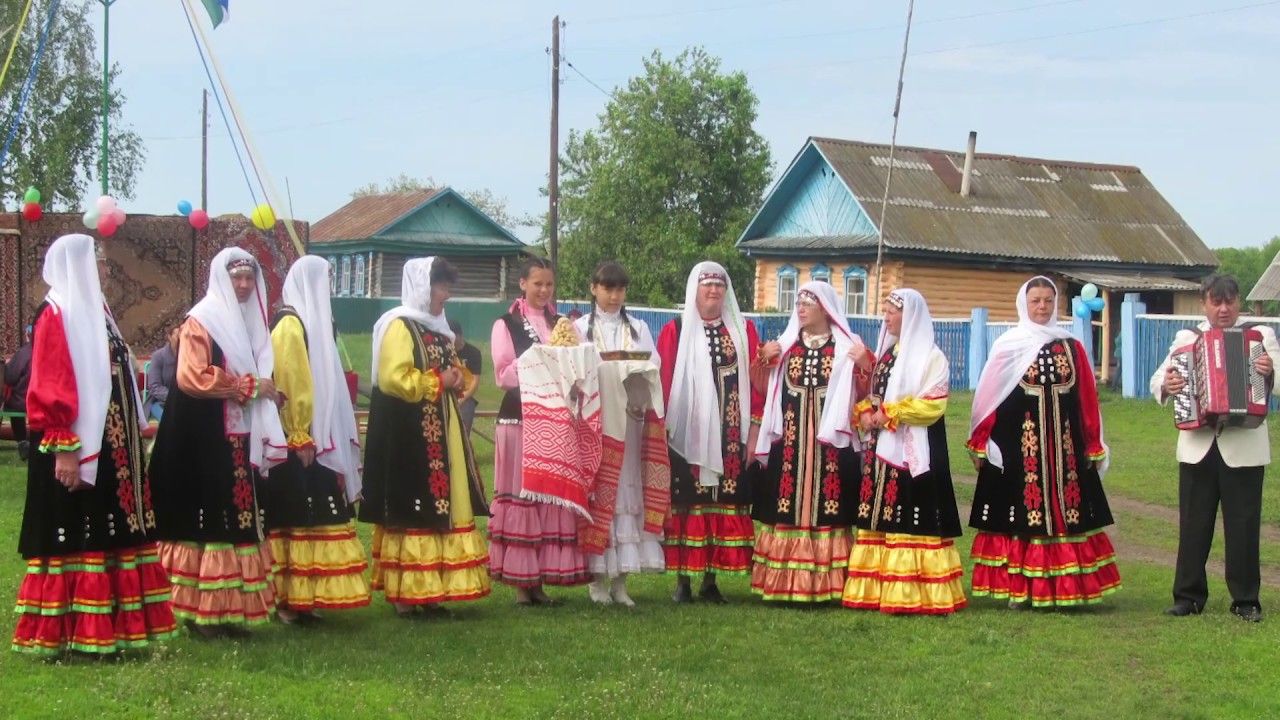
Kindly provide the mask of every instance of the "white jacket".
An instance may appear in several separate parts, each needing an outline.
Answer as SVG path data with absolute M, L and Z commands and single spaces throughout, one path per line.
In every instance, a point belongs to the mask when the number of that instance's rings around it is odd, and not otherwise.
M 1257 428 L 1225 428 L 1216 438 L 1220 452 L 1226 465 L 1230 467 L 1251 467 L 1268 465 L 1271 459 L 1267 424 L 1265 421 Z M 1201 428 L 1194 430 L 1183 430 L 1179 432 L 1176 455 L 1180 463 L 1196 464 L 1202 461 L 1214 444 L 1216 431 L 1211 428 Z M 1173 349 L 1182 347 L 1194 341 L 1197 336 L 1189 328 L 1177 332 L 1169 353 L 1151 378 L 1150 387 L 1153 397 L 1162 405 L 1169 399 L 1163 388 L 1165 376 Z M 1264 348 L 1270 357 L 1274 367 L 1273 374 L 1280 371 L 1280 345 L 1273 330 L 1267 326 L 1260 325 L 1256 327 L 1262 334 Z M 1280 383 L 1273 382 L 1272 394 L 1280 397 Z M 1208 330 L 1210 326 L 1207 321 L 1200 323 L 1199 330 Z

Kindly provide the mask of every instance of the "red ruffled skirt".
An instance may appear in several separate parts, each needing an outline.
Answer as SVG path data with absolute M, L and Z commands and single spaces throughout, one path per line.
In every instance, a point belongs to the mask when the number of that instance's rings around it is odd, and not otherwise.
M 21 614 L 15 630 L 12 647 L 15 651 L 40 654 L 55 654 L 69 650 L 102 654 L 145 647 L 150 643 L 176 636 L 177 627 L 170 600 L 170 582 L 159 561 L 155 543 L 130 549 L 31 559 L 19 590 L 16 611 Z
M 1119 589 L 1122 584 L 1115 560 L 1115 551 L 1104 530 L 1097 530 L 1084 534 L 1055 537 L 1025 538 L 981 532 L 975 537 L 971 554 L 974 562 L 973 577 L 973 594 L 1021 602 L 1030 601 L 1034 607 L 1075 606 L 1099 603 L 1103 597 Z
M 754 525 L 747 507 L 705 504 L 672 508 L 664 524 L 664 549 L 666 572 L 684 575 L 711 573 L 734 575 L 749 575 L 752 567 L 752 554 L 755 541 Z

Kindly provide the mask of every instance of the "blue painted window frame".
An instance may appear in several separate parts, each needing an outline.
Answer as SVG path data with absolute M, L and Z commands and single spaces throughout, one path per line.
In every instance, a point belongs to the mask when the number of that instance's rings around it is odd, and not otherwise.
M 366 288 L 366 262 L 363 254 L 355 255 L 354 268 L 354 275 L 353 294 L 357 297 L 364 297 Z
M 777 306 L 780 312 L 790 313 L 793 309 L 798 288 L 798 270 L 790 264 L 785 264 L 777 269 Z
M 339 295 L 345 297 L 351 295 L 351 256 L 345 254 L 341 259 L 341 268 L 339 280 Z
M 329 278 L 330 292 L 331 296 L 336 294 L 338 271 L 338 262 L 336 256 L 328 256 L 327 261 L 329 265 Z
M 867 299 L 867 270 L 858 266 L 850 266 L 844 270 L 844 292 L 843 296 L 847 315 L 867 315 L 866 303 Z M 850 298 L 851 282 L 860 283 L 860 290 L 853 294 L 853 303 Z
M 831 280 L 832 276 L 832 268 L 821 263 L 810 269 L 810 279 L 815 282 L 820 281 L 832 284 Z

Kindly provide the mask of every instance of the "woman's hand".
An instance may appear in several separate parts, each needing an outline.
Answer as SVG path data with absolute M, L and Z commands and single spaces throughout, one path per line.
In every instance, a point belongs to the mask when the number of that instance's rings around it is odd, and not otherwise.
M 62 486 L 69 491 L 74 491 L 88 486 L 80 480 L 80 467 L 78 451 L 55 452 L 55 467 L 54 471 L 55 477 Z

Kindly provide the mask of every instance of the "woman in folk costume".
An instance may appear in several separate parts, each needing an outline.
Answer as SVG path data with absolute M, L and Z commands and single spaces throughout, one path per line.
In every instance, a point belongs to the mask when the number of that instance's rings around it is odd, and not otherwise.
M 1103 529 L 1114 521 L 1101 482 L 1109 461 L 1092 366 L 1081 343 L 1057 325 L 1057 286 L 1046 277 L 1035 277 L 1023 285 L 1017 300 L 1019 323 L 995 341 L 975 392 L 968 445 L 979 475 L 969 525 L 979 530 L 973 545 L 973 594 L 1009 600 L 1011 608 L 1094 604 L 1121 587 L 1113 546 Z
M 442 258 L 430 257 L 406 261 L 402 277 L 402 304 L 383 315 L 375 324 L 373 336 L 373 385 L 367 439 L 364 497 L 359 514 L 360 521 L 373 523 L 373 588 L 382 591 L 402 619 L 448 613 L 439 603 L 480 599 L 491 592 L 485 565 L 489 557 L 474 517 L 486 513 L 487 504 L 469 438 L 462 427 L 457 398 L 471 380 L 457 357 L 444 306 L 458 277 L 456 268 Z
M 286 402 L 279 413 L 289 449 L 288 461 L 273 469 L 268 486 L 267 516 L 272 550 L 278 569 L 275 579 L 279 620 L 287 624 L 316 621 L 316 610 L 363 607 L 369 603 L 369 591 L 363 575 L 368 563 L 353 524 L 354 506 L 361 491 L 359 438 L 348 388 L 339 358 L 330 303 L 329 264 L 318 256 L 303 256 L 292 265 L 283 285 L 283 307 L 274 318 L 271 336 L 275 358 L 274 383 Z
M 858 499 L 857 540 L 850 562 L 842 603 L 847 607 L 902 614 L 947 614 L 965 607 L 960 556 L 952 539 L 962 534 L 950 472 L 944 418 L 949 392 L 949 363 L 935 343 L 932 320 L 925 299 L 912 288 L 891 291 L 885 303 L 884 316 L 868 397 L 855 406 L 855 420 L 866 439 Z M 864 368 L 872 364 L 864 352 L 859 361 Z
M 175 614 L 201 635 L 246 635 L 248 626 L 267 622 L 275 608 L 272 555 L 264 524 L 264 478 L 288 456 L 278 409 L 279 400 L 273 380 L 274 356 L 268 325 L 267 296 L 260 266 L 249 253 L 235 247 L 222 250 L 211 261 L 208 293 L 190 312 L 180 331 L 176 387 L 171 390 L 152 454 L 151 473 L 161 545 L 161 558 L 173 582 Z
M 854 354 L 865 351 L 861 339 L 850 330 L 834 289 L 828 282 L 809 282 L 799 289 L 789 325 L 777 343 L 766 344 L 765 355 L 780 351 L 780 360 L 771 375 L 756 453 L 766 469 L 758 475 L 752 517 L 764 524 L 755 542 L 752 590 L 768 601 L 821 602 L 838 599 L 843 591 L 853 536 L 860 445 L 849 424 L 855 395 Z
M 661 528 L 669 501 L 669 470 L 645 462 L 646 451 L 656 443 L 661 452 L 660 462 L 666 465 L 665 430 L 656 413 L 646 422 L 651 409 L 644 400 L 654 390 L 661 390 L 656 364 L 645 363 L 657 388 L 636 387 L 636 383 L 644 384 L 643 376 L 629 375 L 623 382 L 624 388 L 613 388 L 628 400 L 625 437 L 617 483 L 611 522 L 608 526 L 607 546 L 602 554 L 588 554 L 587 560 L 593 579 L 589 586 L 591 600 L 603 604 L 614 602 L 627 606 L 635 606 L 626 589 L 626 575 L 641 572 L 661 572 L 664 568 Z M 613 351 L 650 353 L 652 361 L 657 362 L 654 342 L 647 324 L 628 315 L 624 305 L 629 279 L 628 272 L 617 262 L 605 262 L 595 269 L 591 283 L 592 311 L 575 322 L 576 330 L 585 342 L 603 353 Z M 656 493 L 646 485 L 646 468 L 666 473 L 668 485 L 665 491 Z M 609 391 L 601 378 L 602 395 Z M 645 529 L 647 524 L 654 527 L 655 532 Z M 662 433 L 654 437 L 645 432 Z
M 694 267 L 687 282 L 683 316 L 668 323 L 660 333 L 658 343 L 671 456 L 671 511 L 663 531 L 667 571 L 679 575 L 674 600 L 679 603 L 693 601 L 690 575 L 703 574 L 700 597 L 711 602 L 725 603 L 716 581 L 717 574 L 749 575 L 755 531 L 750 515 L 751 491 L 745 469 L 755 446 L 763 404 L 763 389 L 767 384 L 767 367 L 751 367 L 760 345 L 755 325 L 741 316 L 728 273 L 716 262 L 702 262 Z
M 96 261 L 93 238 L 73 234 L 54 241 L 47 253 L 42 276 L 50 288 L 33 324 L 33 351 L 27 410 L 33 452 L 28 463 L 27 492 L 18 550 L 27 561 L 27 571 L 19 588 L 16 612 L 20 613 L 11 647 L 16 651 L 43 654 L 72 650 L 88 653 L 108 653 L 141 647 L 177 635 L 168 579 L 159 563 L 154 538 L 155 520 L 139 431 L 146 423 L 127 348 L 102 296 L 100 275 L 106 266 Z
M 518 358 L 533 345 L 548 343 L 559 318 L 551 305 L 555 284 L 555 270 L 546 259 L 530 256 L 521 267 L 519 281 L 523 296 L 512 304 L 508 313 L 495 322 L 490 338 L 496 384 L 506 392 L 500 406 L 495 434 L 494 497 L 489 525 L 491 578 L 516 588 L 517 605 L 558 605 L 544 593 L 543 585 L 570 586 L 586 584 L 590 578 L 577 538 L 577 519 L 573 510 L 562 505 L 522 498 L 522 472 L 521 381 L 518 370 Z

